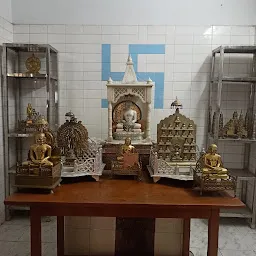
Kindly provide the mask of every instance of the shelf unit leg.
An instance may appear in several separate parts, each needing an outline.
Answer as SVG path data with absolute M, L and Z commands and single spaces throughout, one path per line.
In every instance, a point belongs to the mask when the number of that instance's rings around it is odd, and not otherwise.
M 251 220 L 250 227 L 254 229 L 256 228 L 256 182 L 254 179 L 253 186 L 253 194 L 252 209 L 252 216 Z
M 215 210 L 212 210 L 211 216 L 208 221 L 208 245 L 207 256 L 217 256 L 218 254 L 218 242 L 219 224 L 219 218 L 220 220 L 219 213 L 219 209 Z
M 184 219 L 183 222 L 183 248 L 182 255 L 185 256 L 189 256 L 190 254 L 189 250 L 190 244 L 190 229 L 191 219 L 187 218 L 189 219 Z

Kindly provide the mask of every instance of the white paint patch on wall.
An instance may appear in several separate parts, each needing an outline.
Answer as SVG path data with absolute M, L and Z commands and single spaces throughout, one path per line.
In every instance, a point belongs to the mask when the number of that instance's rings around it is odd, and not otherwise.
M 127 1 L 113 0 L 78 0 L 74 1 L 66 0 L 46 0 L 42 1 L 30 0 L 12 0 L 13 22 L 16 24 L 89 24 L 93 25 L 97 24 L 112 25 L 164 25 L 168 24 L 183 25 L 189 24 L 192 25 L 208 25 L 212 24 L 219 25 L 251 25 L 256 24 L 256 15 L 255 17 L 256 3 L 254 0 L 244 0 L 240 1 L 228 0 L 182 0 L 178 1 L 174 0 L 160 0 L 156 1 L 140 0 L 131 0 Z M 1 0 L 6 2 L 9 0 Z
M 10 22 L 12 22 L 12 1 L 10 0 L 0 0 L 0 17 L 1 17 L 5 19 Z

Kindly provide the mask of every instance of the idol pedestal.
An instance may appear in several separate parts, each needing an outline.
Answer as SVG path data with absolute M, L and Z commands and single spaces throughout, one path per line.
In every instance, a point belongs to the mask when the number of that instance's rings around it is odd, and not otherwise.
M 105 142 L 105 143 L 102 148 L 103 152 L 102 154 L 103 160 L 103 161 L 106 165 L 104 170 L 111 170 L 111 162 L 115 160 L 116 160 L 117 154 L 120 149 L 121 145 L 125 142 L 121 141 L 115 140 L 111 142 Z M 142 164 L 142 170 L 143 172 L 147 172 L 147 165 L 149 164 L 149 160 L 150 152 L 152 146 L 152 142 L 134 141 L 132 141 L 132 145 L 136 148 L 136 152 L 138 152 L 140 161 Z

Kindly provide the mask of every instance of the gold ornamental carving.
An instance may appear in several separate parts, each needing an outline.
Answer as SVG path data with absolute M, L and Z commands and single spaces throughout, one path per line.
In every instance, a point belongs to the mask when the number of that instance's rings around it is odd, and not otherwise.
M 34 54 L 33 52 L 32 56 L 27 59 L 25 63 L 27 69 L 27 73 L 34 74 L 39 74 L 39 72 L 41 68 L 41 62 L 39 58 L 34 55 Z
M 167 162 L 196 162 L 196 126 L 194 121 L 181 114 L 180 113 L 179 109 L 182 108 L 182 104 L 176 99 L 171 105 L 172 108 L 177 108 L 174 114 L 160 121 L 160 122 L 157 126 L 157 136 L 158 154 L 159 158 L 164 160 Z

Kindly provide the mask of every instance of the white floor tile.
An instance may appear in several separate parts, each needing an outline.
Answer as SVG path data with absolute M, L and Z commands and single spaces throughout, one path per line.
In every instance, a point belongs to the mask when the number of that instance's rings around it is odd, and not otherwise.
M 256 256 L 256 252 L 255 252 L 251 250 L 244 250 L 240 251 L 236 250 L 221 250 L 222 256 Z
M 251 229 L 246 221 L 242 219 L 230 218 L 221 219 L 220 223 L 219 242 L 219 256 L 256 256 L 256 229 Z M 30 256 L 30 225 L 29 218 L 25 216 L 16 217 L 0 226 L 0 245 L 1 251 L 0 255 L 9 256 Z M 207 221 L 208 220 L 194 219 L 191 222 L 191 237 L 190 246 L 194 256 L 203 256 L 207 255 L 208 232 Z M 42 246 L 43 256 L 56 256 L 56 217 L 44 217 L 42 220 L 42 234 L 43 248 Z

